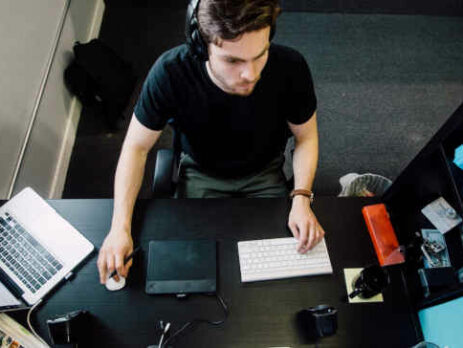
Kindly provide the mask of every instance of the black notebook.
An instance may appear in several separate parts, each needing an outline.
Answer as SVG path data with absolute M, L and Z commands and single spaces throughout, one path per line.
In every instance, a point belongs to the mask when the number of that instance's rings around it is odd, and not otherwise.
M 145 292 L 148 294 L 177 294 L 200 293 L 215 293 L 216 289 L 216 242 L 213 240 L 188 240 L 162 241 L 150 241 Z

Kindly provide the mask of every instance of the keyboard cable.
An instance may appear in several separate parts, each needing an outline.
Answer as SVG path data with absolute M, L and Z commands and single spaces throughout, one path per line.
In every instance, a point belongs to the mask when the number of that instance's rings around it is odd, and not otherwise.
M 223 299 L 219 294 L 215 294 L 217 299 L 223 310 L 224 314 L 224 318 L 220 320 L 215 321 L 207 320 L 209 319 L 196 318 L 190 321 L 185 324 L 179 329 L 163 343 L 162 342 L 163 336 L 157 348 L 166 348 L 169 341 L 170 342 L 177 336 L 189 327 L 195 324 L 205 323 L 214 326 L 219 326 L 223 324 L 226 320 L 229 314 L 229 310 L 228 307 Z
M 34 310 L 42 303 L 42 299 L 41 299 L 33 305 L 29 310 L 27 314 L 27 323 L 31 331 L 36 338 L 47 347 L 49 346 L 42 337 L 38 335 L 36 331 L 34 329 L 31 323 L 31 315 Z

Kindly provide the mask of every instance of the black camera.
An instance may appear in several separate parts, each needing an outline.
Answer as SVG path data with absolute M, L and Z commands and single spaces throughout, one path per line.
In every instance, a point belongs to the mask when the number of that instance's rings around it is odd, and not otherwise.
M 82 340 L 86 333 L 89 314 L 86 310 L 78 310 L 62 315 L 60 315 L 52 319 L 46 321 L 51 339 L 53 344 L 72 344 L 83 343 Z
M 305 343 L 316 341 L 320 338 L 330 336 L 335 334 L 337 330 L 337 311 L 334 307 L 327 305 L 320 305 L 308 308 L 298 312 L 296 318 L 298 326 L 303 337 L 307 342 Z

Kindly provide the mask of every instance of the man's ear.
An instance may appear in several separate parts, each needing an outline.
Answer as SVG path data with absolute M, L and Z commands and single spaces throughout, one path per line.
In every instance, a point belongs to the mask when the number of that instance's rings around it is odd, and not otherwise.
M 222 47 L 223 41 L 222 39 L 218 38 L 214 38 L 209 45 L 214 45 L 220 48 Z
M 213 50 L 214 52 L 213 46 L 216 46 L 218 48 L 222 47 L 216 43 L 222 44 L 221 43 L 221 40 L 220 42 L 218 41 L 217 43 L 211 42 L 207 44 L 207 51 L 209 59 L 210 61 L 210 57 L 213 56 Z

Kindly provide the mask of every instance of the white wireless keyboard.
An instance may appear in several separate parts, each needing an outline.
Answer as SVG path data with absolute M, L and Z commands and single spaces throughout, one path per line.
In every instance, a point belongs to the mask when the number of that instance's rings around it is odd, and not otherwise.
M 329 256 L 324 239 L 311 250 L 304 254 L 298 254 L 297 249 L 298 241 L 292 237 L 286 238 L 266 239 L 260 240 L 244 241 L 238 242 L 238 250 L 242 282 L 259 281 L 312 275 L 329 274 L 333 273 Z

